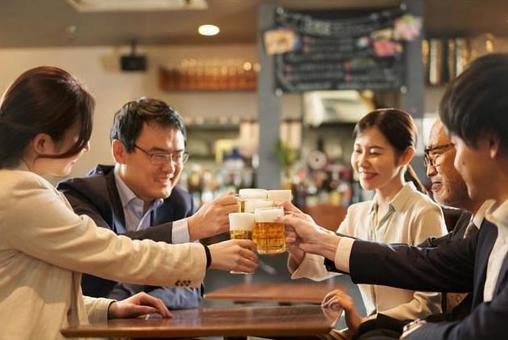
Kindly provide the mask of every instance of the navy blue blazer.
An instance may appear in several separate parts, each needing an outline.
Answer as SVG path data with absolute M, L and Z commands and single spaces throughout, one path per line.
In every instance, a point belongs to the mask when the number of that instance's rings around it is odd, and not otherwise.
M 493 299 L 488 303 L 483 302 L 483 294 L 488 260 L 497 236 L 497 227 L 485 220 L 479 232 L 469 238 L 444 242 L 435 248 L 421 248 L 400 244 L 384 244 L 362 241 L 354 241 L 350 261 L 350 274 L 353 282 L 386 285 L 406 289 L 423 291 L 472 292 L 472 306 L 471 313 L 461 321 L 450 322 L 428 323 L 410 335 L 409 339 L 499 339 L 506 338 L 508 330 L 508 261 L 506 256 L 497 281 Z
M 98 226 L 110 229 L 116 233 L 126 230 L 124 213 L 114 175 L 113 166 L 99 165 L 90 171 L 87 177 L 69 179 L 58 184 L 58 190 L 64 193 L 76 213 L 80 215 L 85 214 L 92 218 Z M 191 195 L 176 186 L 169 197 L 165 199 L 162 205 L 153 212 L 152 226 L 143 230 L 133 232 L 129 231 L 123 234 L 133 239 L 151 239 L 155 241 L 172 242 L 172 222 L 192 215 L 194 209 Z M 82 287 L 84 295 L 96 297 L 111 297 L 122 300 L 131 294 L 120 283 L 85 274 L 82 280 Z M 174 288 L 167 291 L 174 295 L 171 291 L 175 292 L 176 296 L 168 297 L 176 303 L 166 303 L 169 307 L 178 308 L 194 307 L 202 299 L 199 290 L 192 290 L 188 288 Z M 159 287 L 144 286 L 141 290 L 149 292 Z M 186 303 L 183 299 L 190 299 Z M 158 293 L 154 295 L 161 297 Z

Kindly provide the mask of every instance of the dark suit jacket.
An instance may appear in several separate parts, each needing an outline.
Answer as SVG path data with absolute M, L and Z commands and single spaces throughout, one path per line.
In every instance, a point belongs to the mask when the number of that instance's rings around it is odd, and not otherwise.
M 64 193 L 77 214 L 85 214 L 92 218 L 98 226 L 110 229 L 116 233 L 126 229 L 124 213 L 117 187 L 112 166 L 99 165 L 90 171 L 87 177 L 70 179 L 58 184 L 58 189 Z M 152 226 L 144 230 L 133 232 L 126 232 L 125 235 L 134 239 L 149 239 L 171 243 L 172 239 L 172 221 L 190 216 L 193 212 L 193 204 L 190 195 L 182 189 L 175 187 L 169 197 L 165 199 L 162 205 L 154 211 Z M 130 295 L 129 291 L 119 283 L 84 274 L 82 282 L 83 293 L 88 296 L 99 297 L 111 297 L 122 300 Z M 199 291 L 181 288 L 173 288 L 166 291 L 174 297 L 168 297 L 169 300 L 179 300 L 174 303 L 165 302 L 171 307 L 176 308 L 194 307 L 201 299 Z M 140 290 L 150 292 L 158 287 L 144 286 Z M 190 301 L 182 301 L 182 297 Z
M 466 230 L 470 222 L 471 218 L 471 213 L 466 211 L 462 211 L 452 231 L 445 235 L 439 238 L 431 237 L 419 245 L 419 247 L 436 247 L 449 241 L 458 240 L 463 239 Z
M 350 261 L 350 274 L 353 282 L 385 285 L 412 290 L 429 291 L 472 292 L 472 311 L 463 321 L 429 323 L 412 334 L 409 339 L 502 339 L 507 337 L 508 329 L 508 261 L 506 256 L 500 272 L 492 301 L 483 303 L 483 293 L 489 256 L 497 237 L 497 227 L 485 220 L 479 232 L 466 239 L 448 241 L 445 245 L 434 248 L 421 248 L 398 244 L 388 245 L 363 241 L 354 241 Z
M 462 211 L 459 216 L 451 232 L 439 238 L 431 237 L 419 245 L 419 247 L 436 247 L 445 244 L 450 241 L 463 239 L 465 232 L 471 221 L 472 214 L 466 211 Z M 468 294 L 462 301 L 462 302 L 450 310 L 447 305 L 447 298 L 446 293 L 443 292 L 442 297 L 443 304 L 442 305 L 443 314 L 434 315 L 430 318 L 435 321 L 440 320 L 459 320 L 464 318 L 470 313 L 471 309 L 472 295 Z M 478 231 L 476 229 L 468 236 L 471 237 Z

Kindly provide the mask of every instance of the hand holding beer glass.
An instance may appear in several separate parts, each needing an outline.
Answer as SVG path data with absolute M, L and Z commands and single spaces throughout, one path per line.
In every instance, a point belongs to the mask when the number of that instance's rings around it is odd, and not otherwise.
M 237 213 L 229 213 L 229 219 L 230 239 L 252 239 L 252 233 L 255 223 L 255 216 L 251 213 L 246 213 L 241 212 Z M 232 271 L 229 273 L 236 274 L 246 274 L 248 273 Z
M 285 236 L 285 228 L 283 223 L 277 222 L 277 219 L 284 216 L 284 212 L 283 208 L 274 206 L 274 201 L 291 201 L 292 197 L 291 190 L 269 190 L 250 188 L 248 189 L 241 189 L 239 192 L 239 207 L 240 213 L 232 213 L 229 215 L 230 219 L 230 230 L 231 238 L 251 238 L 256 243 L 259 254 L 278 254 L 286 251 Z M 247 227 L 250 222 L 250 229 Z M 250 230 L 250 232 L 245 231 Z

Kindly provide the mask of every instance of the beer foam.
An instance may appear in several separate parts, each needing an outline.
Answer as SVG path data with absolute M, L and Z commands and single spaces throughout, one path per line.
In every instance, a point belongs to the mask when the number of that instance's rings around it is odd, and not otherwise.
M 229 216 L 229 222 L 230 230 L 252 230 L 254 226 L 255 222 L 255 215 L 252 213 L 230 213 Z
M 244 202 L 244 211 L 247 213 L 254 213 L 255 209 L 259 208 L 272 207 L 273 207 L 273 201 L 269 200 L 261 199 L 246 199 Z
M 267 190 L 263 189 L 249 188 L 245 189 L 240 189 L 238 194 L 240 198 L 245 199 L 266 199 L 267 197 Z
M 282 208 L 278 207 L 273 207 L 269 208 L 259 208 L 255 209 L 255 221 L 258 223 L 266 223 L 275 221 L 278 217 L 283 217 L 284 213 Z
M 274 201 L 292 201 L 292 194 L 291 190 L 268 190 L 267 195 L 268 199 Z

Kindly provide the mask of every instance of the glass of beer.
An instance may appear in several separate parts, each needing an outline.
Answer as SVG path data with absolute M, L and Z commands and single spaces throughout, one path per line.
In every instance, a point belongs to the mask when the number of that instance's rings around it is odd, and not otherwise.
M 252 235 L 253 229 L 255 225 L 255 215 L 252 213 L 229 213 L 229 219 L 230 239 L 252 239 Z M 246 274 L 248 273 L 232 271 L 229 273 L 238 274 Z
M 271 207 L 269 208 L 257 208 L 255 211 L 255 224 L 252 235 L 254 241 L 257 245 L 258 254 L 278 254 L 286 251 L 285 236 L 285 228 L 283 223 L 279 222 L 275 222 L 277 218 L 284 216 L 283 208 L 279 207 Z
M 244 206 L 245 200 L 250 199 L 267 199 L 267 190 L 263 189 L 251 188 L 247 188 L 243 189 L 240 189 L 238 193 L 239 210 L 240 212 L 244 212 L 245 211 Z
M 268 199 L 274 201 L 287 201 L 291 202 L 292 200 L 292 194 L 291 190 L 268 190 L 267 195 Z
M 273 201 L 264 199 L 248 199 L 244 200 L 244 212 L 249 213 L 254 213 L 257 208 L 260 208 L 273 207 Z

